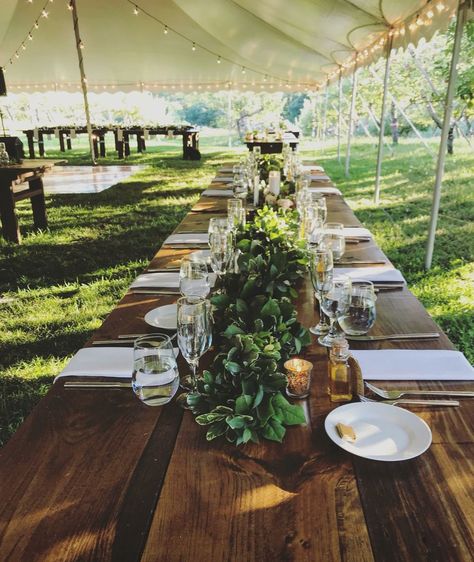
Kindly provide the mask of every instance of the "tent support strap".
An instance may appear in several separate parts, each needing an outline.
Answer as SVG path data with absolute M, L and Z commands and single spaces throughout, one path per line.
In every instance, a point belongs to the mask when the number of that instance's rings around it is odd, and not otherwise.
M 83 93 L 86 124 L 89 140 L 91 159 L 93 165 L 97 164 L 95 157 L 94 145 L 88 99 L 87 81 L 84 69 L 84 65 L 82 53 L 82 44 L 80 36 L 78 16 L 76 2 L 76 0 L 70 0 L 69 5 L 71 10 L 76 42 L 76 47 L 80 72 L 82 91 Z
M 354 69 L 352 80 L 352 90 L 350 110 L 349 119 L 348 134 L 346 151 L 345 170 L 345 176 L 349 178 L 350 170 L 351 141 L 354 127 L 354 119 L 357 88 L 358 70 L 357 66 Z
M 442 183 L 444 172 L 446 153 L 446 145 L 451 121 L 453 105 L 453 99 L 455 91 L 457 78 L 457 65 L 459 60 L 459 56 L 464 23 L 466 18 L 468 2 L 458 4 L 456 25 L 453 49 L 448 83 L 445 100 L 445 107 L 442 131 L 440 139 L 435 183 L 434 187 L 432 205 L 430 223 L 425 258 L 425 268 L 429 269 L 432 264 L 437 222 L 440 204 Z
M 380 126 L 378 148 L 376 170 L 375 187 L 374 200 L 375 204 L 378 204 L 380 200 L 380 184 L 382 167 L 383 151 L 384 135 L 386 112 L 386 105 L 388 94 L 388 85 L 390 74 L 391 53 L 392 49 L 393 38 L 390 34 L 387 44 L 387 54 L 383 87 L 382 107 L 381 109 Z
M 342 124 L 342 68 L 339 69 L 338 92 L 338 115 L 337 138 L 337 157 L 340 164 L 341 161 L 341 146 Z

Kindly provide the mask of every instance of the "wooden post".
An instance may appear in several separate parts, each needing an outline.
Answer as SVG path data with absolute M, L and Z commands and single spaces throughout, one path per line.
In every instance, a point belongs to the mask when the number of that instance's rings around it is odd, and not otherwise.
M 386 111 L 386 103 L 388 95 L 388 84 L 390 72 L 390 66 L 393 38 L 390 34 L 387 44 L 387 56 L 386 60 L 384 82 L 381 113 L 380 122 L 379 142 L 378 146 L 376 172 L 374 201 L 377 205 L 380 200 L 380 183 L 382 164 L 385 121 Z
M 356 64 L 354 71 L 352 81 L 352 90 L 350 112 L 349 116 L 348 135 L 346 151 L 345 172 L 345 176 L 349 178 L 350 162 L 351 139 L 353 131 L 353 123 L 354 119 L 355 107 L 357 88 L 358 69 Z
M 90 151 L 92 164 L 96 165 L 94 146 L 88 99 L 87 80 L 85 73 L 82 52 L 82 45 L 80 37 L 78 17 L 76 2 L 76 0 L 70 0 L 69 7 L 70 5 L 72 16 L 76 42 L 76 47 L 78 58 L 80 72 L 82 91 L 83 93 L 86 124 L 89 141 Z
M 341 66 L 339 70 L 338 91 L 338 116 L 337 139 L 337 157 L 340 164 L 341 161 L 341 137 L 342 131 L 341 133 L 342 125 L 342 69 Z
M 462 4 L 458 5 L 456 26 L 449 78 L 445 100 L 445 110 L 439 146 L 438 156 L 430 222 L 425 259 L 425 268 L 429 269 L 432 264 L 437 222 L 440 204 L 442 184 L 446 154 L 446 144 L 450 128 L 453 104 L 453 99 L 455 91 L 457 78 L 457 66 L 459 58 L 463 28 L 467 12 L 468 3 L 466 1 Z

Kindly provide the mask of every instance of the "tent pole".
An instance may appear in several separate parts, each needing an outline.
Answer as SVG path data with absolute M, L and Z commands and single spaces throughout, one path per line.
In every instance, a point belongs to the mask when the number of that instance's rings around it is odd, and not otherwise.
M 337 139 L 337 157 L 340 164 L 341 161 L 341 140 L 342 118 L 342 69 L 343 68 L 339 67 L 338 93 L 338 116 Z
M 80 72 L 82 89 L 84 101 L 84 105 L 86 120 L 86 124 L 89 140 L 92 165 L 96 165 L 95 155 L 89 107 L 88 98 L 87 79 L 85 75 L 83 58 L 82 53 L 82 44 L 80 36 L 76 0 L 70 0 L 69 4 L 72 14 L 76 43 L 76 47 Z
M 351 140 L 353 129 L 353 124 L 354 118 L 356 97 L 357 87 L 358 69 L 356 64 L 352 79 L 352 90 L 350 110 L 349 119 L 348 134 L 346 151 L 345 172 L 345 176 L 349 178 L 350 164 Z
M 463 28 L 466 17 L 468 2 L 458 4 L 456 26 L 449 77 L 445 100 L 445 108 L 442 131 L 440 139 L 435 183 L 434 187 L 430 222 L 425 259 L 425 268 L 430 269 L 432 262 L 436 231 L 441 195 L 442 181 L 444 173 L 445 160 L 446 156 L 446 146 L 452 114 L 453 104 L 453 99 L 455 91 L 457 78 L 457 66 L 459 58 Z
M 228 92 L 227 106 L 228 118 L 228 147 L 232 149 L 232 94 L 230 90 Z
M 325 87 L 324 107 L 323 111 L 322 128 L 322 142 L 323 146 L 325 144 L 326 136 L 327 114 L 328 99 L 329 89 L 328 81 L 327 80 Z
M 382 166 L 384 135 L 386 112 L 386 103 L 388 95 L 388 85 L 390 73 L 390 69 L 391 55 L 393 39 L 392 35 L 389 35 L 387 46 L 387 54 L 384 79 L 382 104 L 380 122 L 379 141 L 378 146 L 376 172 L 375 187 L 374 200 L 375 204 L 378 204 L 380 200 L 380 182 Z

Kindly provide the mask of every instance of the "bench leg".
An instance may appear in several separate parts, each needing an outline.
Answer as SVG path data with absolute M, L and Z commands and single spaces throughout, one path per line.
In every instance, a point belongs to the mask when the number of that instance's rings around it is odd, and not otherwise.
M 42 178 L 38 178 L 29 182 L 29 190 L 41 189 L 41 194 L 31 197 L 31 203 L 33 212 L 33 216 L 34 226 L 39 229 L 47 228 L 47 220 L 45 200 L 43 188 L 43 182 Z
M 33 159 L 35 158 L 35 154 L 34 139 L 33 132 L 28 132 L 27 135 L 28 146 L 29 152 L 29 156 L 32 160 Z
M 2 224 L 2 232 L 5 239 L 17 243 L 21 243 L 21 237 L 15 210 L 15 204 L 10 184 L 2 184 L 0 187 L 0 216 Z

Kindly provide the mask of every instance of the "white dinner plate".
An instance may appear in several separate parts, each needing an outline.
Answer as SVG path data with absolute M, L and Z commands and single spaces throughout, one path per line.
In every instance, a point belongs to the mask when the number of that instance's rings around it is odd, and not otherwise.
M 432 440 L 431 430 L 426 422 L 413 413 L 396 406 L 378 403 L 351 403 L 339 407 L 332 411 L 325 419 L 325 428 L 328 435 L 338 446 L 355 455 L 372 460 L 385 461 L 398 461 L 411 459 L 420 455 L 428 449 Z M 341 438 L 338 433 L 336 427 L 339 422 L 351 426 L 354 430 L 357 437 L 354 443 Z
M 177 330 L 177 305 L 175 302 L 174 304 L 164 305 L 151 310 L 145 315 L 144 319 L 146 323 L 154 327 L 172 330 Z

